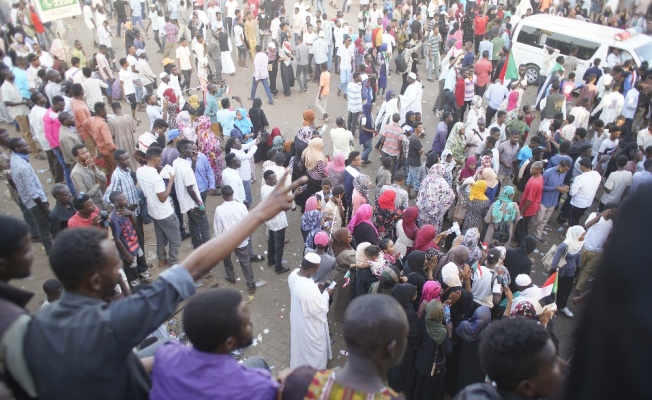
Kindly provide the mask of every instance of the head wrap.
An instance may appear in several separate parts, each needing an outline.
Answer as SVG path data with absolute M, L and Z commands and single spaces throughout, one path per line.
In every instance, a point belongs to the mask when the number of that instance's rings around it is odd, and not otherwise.
M 403 212 L 402 219 L 402 227 L 405 234 L 410 240 L 415 240 L 418 233 L 419 229 L 416 224 L 416 221 L 418 217 L 418 208 L 415 206 L 410 206 Z
M 331 248 L 333 252 L 334 256 L 336 256 L 343 251 L 346 250 L 352 249 L 352 248 L 348 240 L 349 234 L 350 234 L 346 228 L 338 228 L 333 232 L 332 237 Z
M 477 164 L 477 161 L 475 157 L 471 156 L 466 158 L 465 166 L 460 172 L 459 177 L 459 181 L 462 181 L 469 177 L 470 177 L 474 176 L 476 168 Z M 472 166 L 472 164 L 476 164 L 476 166 Z M 451 135 L 453 134 L 452 132 Z
M 380 208 L 386 210 L 393 210 L 395 209 L 395 205 L 396 193 L 394 190 L 386 190 L 380 195 L 378 199 L 378 203 Z
M 368 204 L 362 204 L 358 209 L 351 219 L 348 225 L 348 229 L 352 234 L 355 228 L 355 227 L 361 223 L 366 223 L 372 226 L 377 235 L 378 233 L 377 229 L 371 221 L 371 218 L 373 214 L 372 207 Z
M 312 139 L 308 142 L 308 146 L 303 152 L 303 156 L 305 160 L 305 165 L 307 170 L 312 170 L 317 167 L 319 161 L 325 162 L 325 157 L 323 153 L 323 140 L 317 137 Z
M 438 281 L 434 280 L 432 281 L 428 281 L 423 285 L 421 298 L 420 303 L 424 302 L 428 303 L 433 300 L 440 300 L 441 285 Z
M 318 209 L 319 201 L 316 196 L 313 195 L 308 198 L 305 205 L 304 212 L 306 212 L 313 211 Z
M 328 165 L 328 169 L 331 169 L 337 172 L 341 172 L 345 170 L 346 168 L 344 155 L 342 153 L 336 152 L 333 156 L 332 160 Z
M 432 225 L 424 225 L 421 229 L 417 235 L 414 245 L 414 250 L 426 251 L 431 248 L 436 246 L 433 241 L 436 235 L 436 228 Z
M 462 285 L 459 275 L 459 269 L 457 265 L 451 261 L 442 268 L 442 277 L 443 283 L 449 287 L 461 287 Z
M 474 342 L 479 340 L 485 332 L 491 321 L 491 312 L 489 308 L 485 306 L 481 306 L 476 309 L 470 319 L 461 322 L 455 330 L 458 336 L 463 340 L 467 342 Z
M 518 207 L 512 200 L 514 193 L 514 186 L 503 186 L 499 196 L 492 209 L 492 222 L 495 224 L 502 222 L 513 222 L 516 218 Z
M 407 283 L 403 283 L 401 284 L 395 284 L 391 292 L 392 297 L 394 297 L 404 309 L 413 310 L 412 305 L 412 299 L 417 293 L 417 289 L 414 285 Z M 388 269 L 390 271 L 392 270 Z M 385 272 L 382 273 L 385 274 Z
M 444 316 L 443 304 L 438 300 L 431 300 L 426 307 L 425 323 L 428 334 L 438 345 L 442 344 L 448 332 L 447 328 L 442 323 Z
M 584 244 L 584 240 L 578 240 L 587 231 L 581 226 L 577 225 L 569 228 L 566 234 L 566 238 L 563 243 L 567 245 L 567 249 L 568 254 L 577 254 L 582 248 Z
M 367 263 L 369 260 L 364 251 L 367 247 L 371 246 L 371 243 L 367 242 L 363 242 L 359 244 L 358 245 L 356 249 L 356 263 L 358 264 Z
M 497 175 L 493 168 L 489 167 L 485 167 L 482 172 L 482 177 L 485 182 L 487 187 L 492 189 L 499 183 L 497 179 Z
M 315 117 L 315 113 L 313 109 L 308 109 L 303 112 L 303 126 L 307 126 L 315 124 L 314 123 Z
M 366 198 L 368 198 L 368 192 L 371 186 L 371 181 L 368 175 L 362 174 L 360 174 L 354 179 L 353 184 L 354 189 L 358 191 L 360 194 Z
M 484 201 L 489 199 L 485 194 L 487 187 L 487 183 L 483 180 L 475 181 L 471 187 L 469 198 L 471 201 L 475 200 Z

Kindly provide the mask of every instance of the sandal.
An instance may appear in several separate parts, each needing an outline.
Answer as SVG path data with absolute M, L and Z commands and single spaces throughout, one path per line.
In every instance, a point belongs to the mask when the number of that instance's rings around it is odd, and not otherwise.
M 265 260 L 265 257 L 260 255 L 256 255 L 250 258 L 251 263 L 252 262 L 259 262 Z

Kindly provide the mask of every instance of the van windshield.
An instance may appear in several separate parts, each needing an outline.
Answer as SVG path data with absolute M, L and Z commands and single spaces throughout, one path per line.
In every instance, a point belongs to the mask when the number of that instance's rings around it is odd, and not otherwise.
M 635 48 L 634 50 L 636 54 L 637 54 L 641 61 L 645 61 L 652 62 L 652 43 L 647 43 L 647 44 Z

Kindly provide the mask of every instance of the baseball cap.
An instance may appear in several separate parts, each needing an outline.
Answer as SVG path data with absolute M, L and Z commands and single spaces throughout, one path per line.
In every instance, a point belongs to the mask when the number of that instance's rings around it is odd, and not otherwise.
M 523 287 L 529 286 L 529 285 L 533 283 L 529 275 L 525 274 L 520 274 L 516 277 L 515 281 L 516 285 Z
M 169 64 L 173 64 L 174 62 L 175 61 L 169 58 L 164 58 L 161 63 L 162 63 L 163 66 L 165 66 Z
M 328 234 L 324 232 L 320 232 L 315 235 L 314 240 L 315 245 L 318 246 L 324 247 L 328 246 L 329 240 Z

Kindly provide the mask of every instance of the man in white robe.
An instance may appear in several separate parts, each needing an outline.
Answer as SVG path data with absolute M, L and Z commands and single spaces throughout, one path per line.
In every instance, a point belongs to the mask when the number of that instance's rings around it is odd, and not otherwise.
M 301 267 L 296 269 L 289 275 L 288 280 L 291 298 L 290 316 L 291 334 L 291 348 L 290 369 L 305 365 L 321 370 L 326 368 L 327 362 L 331 357 L 331 349 L 327 315 L 329 307 L 329 299 L 332 289 L 327 289 L 322 292 L 314 281 L 310 278 L 318 269 L 322 259 L 315 253 L 308 253 L 302 261 Z
M 409 84 L 406 89 L 403 95 L 400 96 L 401 112 L 400 111 L 401 119 L 401 125 L 407 112 L 411 111 L 417 113 L 422 113 L 422 102 L 423 89 L 421 83 L 417 79 L 416 74 L 411 72 L 408 75 L 407 79 Z

